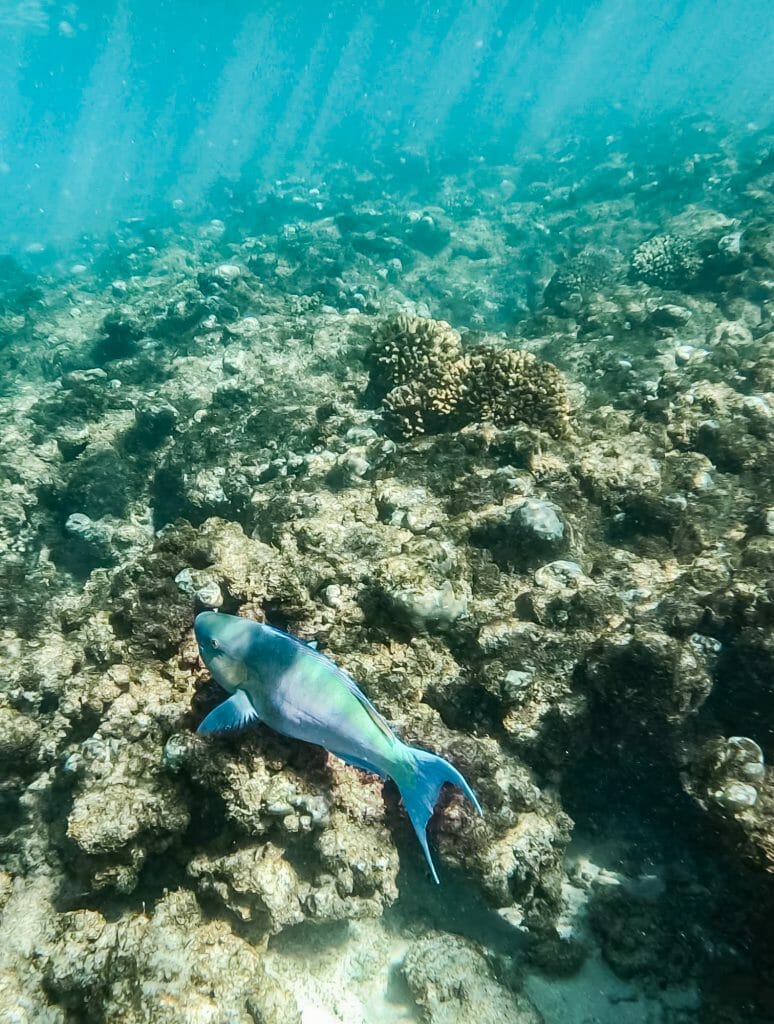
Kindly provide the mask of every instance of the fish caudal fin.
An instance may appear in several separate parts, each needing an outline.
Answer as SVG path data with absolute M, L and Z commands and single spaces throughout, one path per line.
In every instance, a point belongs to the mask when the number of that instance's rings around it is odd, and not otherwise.
M 404 775 L 400 781 L 396 780 L 405 807 L 421 845 L 434 880 L 439 884 L 439 880 L 429 848 L 426 829 L 442 787 L 446 783 L 450 783 L 460 788 L 479 814 L 483 813 L 477 798 L 465 779 L 449 762 L 438 756 L 418 748 L 406 747 L 407 758 L 411 763 L 413 770 L 408 778 Z

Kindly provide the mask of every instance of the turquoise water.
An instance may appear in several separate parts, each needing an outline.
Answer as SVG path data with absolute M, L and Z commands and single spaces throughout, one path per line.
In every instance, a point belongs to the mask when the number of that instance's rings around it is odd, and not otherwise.
M 717 123 L 766 124 L 771 116 L 771 9 L 766 0 L 737 3 L 518 3 L 232 3 L 223 9 L 204 3 L 129 3 L 64 5 L 41 0 L 18 4 L 9 0 L 0 7 L 2 46 L 0 133 L 1 223 L 6 246 L 47 245 L 93 230 L 107 231 L 118 219 L 164 213 L 175 200 L 197 208 L 220 179 L 236 183 L 242 174 L 262 189 L 290 175 L 323 177 L 343 158 L 369 169 L 414 153 L 455 162 L 473 155 L 521 160 L 540 147 L 579 138 L 599 141 L 624 127 L 642 134 L 677 114 L 706 115 Z
M 269 4 L 0 2 L 0 982 L 0 1020 L 21 1024 L 474 1024 L 763 1024 L 774 1019 L 774 699 L 774 198 L 774 17 L 768 2 Z M 268 625 L 312 644 L 287 669 L 249 647 L 213 648 L 196 614 L 214 610 Z M 200 724 L 228 721 L 228 706 L 261 721 L 211 736 Z M 454 765 L 389 753 L 393 735 Z M 425 816 L 436 885 L 420 846 Z

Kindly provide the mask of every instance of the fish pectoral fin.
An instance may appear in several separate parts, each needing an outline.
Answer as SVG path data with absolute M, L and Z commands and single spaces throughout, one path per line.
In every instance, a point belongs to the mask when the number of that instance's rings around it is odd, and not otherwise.
M 259 721 L 259 716 L 253 707 L 246 692 L 238 689 L 234 694 L 211 711 L 203 720 L 197 728 L 197 733 L 204 734 L 242 728 L 251 723 Z

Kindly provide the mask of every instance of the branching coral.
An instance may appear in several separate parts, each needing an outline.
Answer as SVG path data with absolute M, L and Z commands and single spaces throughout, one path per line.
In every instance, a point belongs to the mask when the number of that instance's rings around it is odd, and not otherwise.
M 466 420 L 490 420 L 501 427 L 521 422 L 543 429 L 555 436 L 565 432 L 569 424 L 570 405 L 564 376 L 553 364 L 543 361 L 527 351 L 515 351 L 483 347 L 473 351 L 467 358 L 461 410 Z
M 371 386 L 384 394 L 398 386 L 423 383 L 430 384 L 444 375 L 450 365 L 463 356 L 460 334 L 445 321 L 399 314 L 382 322 L 377 330 L 371 355 L 372 371 Z
M 408 437 L 441 429 L 446 420 L 453 414 L 460 397 L 460 375 L 462 352 L 460 334 L 446 322 L 400 314 L 383 322 L 377 331 L 371 356 L 371 392 L 382 399 L 387 422 L 397 434 Z
M 524 422 L 558 436 L 567 430 L 570 406 L 564 377 L 556 367 L 525 351 L 481 347 L 463 356 L 460 336 L 447 322 L 400 315 L 384 322 L 377 331 L 370 358 L 371 368 L 370 393 L 381 400 L 386 424 L 393 433 L 404 438 L 456 428 L 470 422 L 490 420 L 500 427 Z
M 668 288 L 680 288 L 694 281 L 702 269 L 703 261 L 695 246 L 688 240 L 677 235 L 666 234 L 652 237 L 638 246 L 633 252 L 630 266 L 632 277 L 650 284 Z

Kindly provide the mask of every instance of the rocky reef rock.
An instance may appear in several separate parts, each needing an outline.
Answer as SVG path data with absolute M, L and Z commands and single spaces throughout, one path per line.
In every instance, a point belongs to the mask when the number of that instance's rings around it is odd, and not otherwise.
M 580 311 L 591 294 L 599 292 L 617 275 L 617 260 L 611 258 L 607 253 L 593 249 L 587 249 L 561 264 L 551 277 L 543 292 L 543 301 L 550 310 L 560 316 L 575 315 Z
M 223 922 L 205 920 L 192 893 L 179 890 L 164 896 L 150 916 L 138 915 L 114 924 L 95 911 L 77 911 L 62 916 L 47 949 L 46 987 L 68 1014 L 127 1022 L 152 1022 L 156 1024 L 187 1024 L 191 1021 L 233 1021 L 237 1024 L 251 1024 L 257 1019 L 270 1024 L 300 1024 L 301 1017 L 293 994 L 266 974 L 259 953 L 247 943 L 237 938 Z
M 524 995 L 510 991 L 495 979 L 492 969 L 480 949 L 462 938 L 440 934 L 430 934 L 415 942 L 406 954 L 401 970 L 412 995 L 420 1010 L 420 1020 L 426 1024 L 507 1024 L 540 1024 L 541 1017 Z

